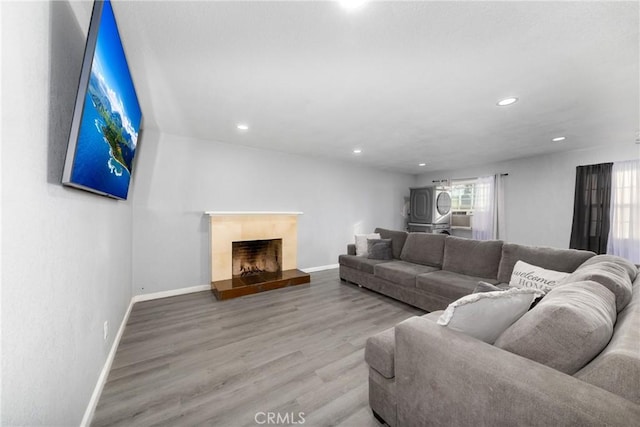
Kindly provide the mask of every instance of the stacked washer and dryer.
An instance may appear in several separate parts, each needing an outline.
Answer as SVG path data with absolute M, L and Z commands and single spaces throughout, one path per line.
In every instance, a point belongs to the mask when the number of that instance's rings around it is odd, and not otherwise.
M 451 195 L 449 187 L 439 186 L 430 186 L 428 187 L 410 188 L 410 201 L 408 231 L 413 232 L 423 232 L 435 234 L 451 234 Z

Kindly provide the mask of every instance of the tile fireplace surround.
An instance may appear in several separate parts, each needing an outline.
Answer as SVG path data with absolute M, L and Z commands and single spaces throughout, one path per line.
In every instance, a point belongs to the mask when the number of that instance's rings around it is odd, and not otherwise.
M 209 211 L 204 213 L 210 217 L 210 245 L 212 290 L 218 299 L 224 299 L 296 284 L 309 283 L 309 275 L 297 270 L 297 218 L 303 212 L 235 212 Z M 274 283 L 267 284 L 248 282 L 233 275 L 232 258 L 232 247 L 234 242 L 261 240 L 270 240 L 273 239 L 282 239 L 282 277 Z

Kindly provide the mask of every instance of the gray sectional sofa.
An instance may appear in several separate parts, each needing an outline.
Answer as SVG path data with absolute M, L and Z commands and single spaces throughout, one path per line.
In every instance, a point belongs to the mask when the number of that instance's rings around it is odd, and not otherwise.
M 411 318 L 369 339 L 366 346 L 365 359 L 369 365 L 369 401 L 374 414 L 391 426 L 512 426 L 516 425 L 555 426 L 623 426 L 640 425 L 640 276 L 637 266 L 617 257 L 599 256 L 586 251 L 533 247 L 493 241 L 479 241 L 436 235 L 377 229 L 382 238 L 392 239 L 393 259 L 382 261 L 356 256 L 352 246 L 339 258 L 341 279 L 376 291 L 431 312 L 425 315 Z M 551 270 L 572 273 L 568 284 L 555 288 L 536 306 L 518 320 L 492 345 L 436 323 L 448 303 L 473 292 L 478 280 L 505 286 L 518 259 Z M 547 352 L 579 352 L 582 336 L 570 330 L 573 322 L 563 320 L 564 308 L 576 306 L 571 300 L 563 301 L 577 291 L 588 293 L 590 288 L 597 289 L 609 299 L 608 317 L 613 326 L 610 341 L 595 357 L 570 370 L 556 367 L 545 358 Z M 547 315 L 546 328 L 552 327 L 553 341 L 549 350 L 528 339 L 528 335 L 541 335 L 540 325 L 534 322 Z M 628 284 L 612 285 L 606 267 L 613 262 L 621 266 Z M 518 334 L 524 335 L 516 344 L 534 346 L 519 353 L 504 343 Z M 528 350 L 535 356 L 525 357 Z M 576 355 L 566 354 L 567 359 Z
M 520 260 L 551 270 L 571 273 L 585 261 L 595 255 L 593 252 L 576 250 L 532 247 L 495 241 L 480 241 L 449 236 L 442 234 L 410 233 L 377 228 L 375 232 L 380 234 L 381 238 L 392 240 L 393 260 L 375 260 L 355 255 L 355 244 L 347 245 L 348 254 L 339 256 L 339 273 L 341 279 L 378 292 L 430 312 L 444 309 L 452 302 L 472 292 L 479 281 L 495 284 L 508 283 L 515 264 Z

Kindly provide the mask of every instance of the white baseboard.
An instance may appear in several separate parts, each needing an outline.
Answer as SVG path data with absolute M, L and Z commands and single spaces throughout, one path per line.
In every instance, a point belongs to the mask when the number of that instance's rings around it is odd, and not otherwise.
M 332 264 L 330 265 L 320 266 L 301 269 L 303 272 L 308 273 L 316 272 L 321 271 L 332 269 L 335 269 L 339 267 L 339 264 Z
M 132 298 L 115 337 L 111 348 L 89 402 L 80 425 L 83 427 L 88 427 L 92 421 L 96 408 L 114 359 L 118 347 L 126 325 L 134 304 L 134 299 Z
M 185 288 L 140 295 L 134 295 L 131 299 L 129 305 L 118 330 L 108 356 L 98 379 L 90 400 L 88 404 L 81 422 L 81 427 L 88 427 L 92 421 L 98 402 L 107 379 L 121 339 L 134 304 L 138 302 L 151 300 L 186 294 L 195 292 L 206 291 L 211 289 L 210 285 L 201 285 Z
M 133 296 L 132 300 L 134 303 L 137 302 L 152 300 L 163 298 L 204 291 L 211 290 L 211 285 L 200 285 L 196 286 L 171 290 L 152 293 Z

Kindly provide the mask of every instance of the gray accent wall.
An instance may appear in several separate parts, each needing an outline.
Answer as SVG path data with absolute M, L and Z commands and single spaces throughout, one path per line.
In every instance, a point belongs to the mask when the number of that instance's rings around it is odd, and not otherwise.
M 60 184 L 73 106 L 91 11 L 91 3 L 75 4 L 64 2 L 1 2 L 2 57 L 2 106 L 1 181 L 2 231 L 1 300 L 2 384 L 0 425 L 79 425 L 132 296 L 131 259 L 132 208 L 130 202 L 120 202 L 77 190 L 63 188 Z M 103 324 L 107 320 L 110 328 L 107 340 L 103 340 Z
M 629 141 L 623 144 L 613 141 L 609 146 L 587 150 L 577 150 L 519 159 L 471 167 L 422 174 L 417 177 L 417 186 L 432 185 L 433 180 L 448 179 L 460 179 L 491 175 L 497 173 L 508 173 L 505 184 L 506 240 L 514 243 L 562 248 L 568 248 L 572 223 L 576 166 L 640 158 L 640 146 L 633 142 L 633 134 L 630 134 Z
M 404 225 L 402 209 L 416 176 L 361 167 L 353 163 L 343 163 L 160 133 L 148 130 L 142 135 L 133 195 L 133 273 L 134 295 L 210 284 L 209 235 L 209 217 L 204 215 L 204 211 L 302 211 L 298 225 L 298 268 L 305 268 L 336 264 L 339 254 L 346 253 L 346 245 L 354 240 L 354 233 L 373 232 L 375 227 L 401 229 Z

